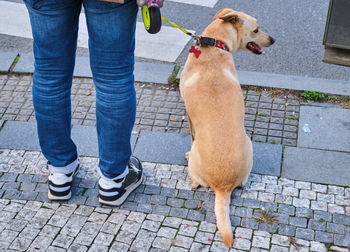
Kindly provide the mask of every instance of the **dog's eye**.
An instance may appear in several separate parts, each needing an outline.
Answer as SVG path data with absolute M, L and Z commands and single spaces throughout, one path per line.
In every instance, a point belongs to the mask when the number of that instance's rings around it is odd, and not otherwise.
M 252 32 L 257 33 L 258 33 L 259 29 L 258 27 L 257 29 L 256 29 Z

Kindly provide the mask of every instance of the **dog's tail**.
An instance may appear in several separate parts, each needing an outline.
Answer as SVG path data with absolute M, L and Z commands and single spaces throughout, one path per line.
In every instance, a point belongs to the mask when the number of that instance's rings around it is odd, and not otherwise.
M 231 248 L 234 242 L 232 229 L 231 224 L 230 217 L 229 215 L 230 211 L 229 207 L 231 199 L 230 196 L 231 196 L 231 192 L 220 191 L 218 190 L 216 191 L 215 192 L 215 211 L 217 222 L 218 230 L 219 230 L 224 242 L 227 246 Z

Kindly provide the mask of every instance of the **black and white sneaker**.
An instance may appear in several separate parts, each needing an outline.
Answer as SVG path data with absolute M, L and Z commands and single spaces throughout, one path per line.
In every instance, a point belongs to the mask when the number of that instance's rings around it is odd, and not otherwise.
M 142 165 L 139 159 L 133 156 L 130 159 L 128 166 L 125 172 L 117 177 L 113 179 L 109 179 L 102 175 L 99 181 L 99 202 L 106 205 L 117 206 L 121 205 L 126 199 L 132 191 L 133 191 L 142 183 L 143 177 Z
M 78 158 L 77 160 L 73 162 L 73 163 L 69 165 L 75 167 L 75 169 L 71 172 L 67 174 L 61 172 L 57 172 L 57 167 L 56 169 L 52 167 L 49 166 L 48 190 L 48 198 L 51 200 L 69 200 L 71 197 L 71 188 L 73 180 L 73 177 L 78 173 L 79 167 L 79 163 Z

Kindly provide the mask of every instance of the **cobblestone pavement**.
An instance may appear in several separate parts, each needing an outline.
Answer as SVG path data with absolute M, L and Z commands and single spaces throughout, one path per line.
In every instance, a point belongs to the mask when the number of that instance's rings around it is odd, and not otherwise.
M 156 163 L 143 163 L 146 178 L 143 183 L 127 200 L 120 208 L 101 207 L 97 201 L 96 177 L 97 158 L 81 157 L 81 168 L 74 182 L 72 199 L 65 203 L 50 203 L 47 198 L 47 172 L 45 168 L 45 160 L 40 152 L 2 149 L 0 155 L 0 250 L 7 251 L 33 251 L 38 249 L 46 251 L 164 251 L 346 251 L 350 250 L 350 188 L 299 181 L 270 176 L 251 174 L 244 190 L 236 189 L 232 195 L 230 210 L 235 239 L 234 247 L 229 250 L 224 245 L 216 228 L 214 210 L 214 193 L 204 187 L 196 191 L 191 190 L 186 166 L 172 165 Z
M 285 96 L 273 97 L 271 91 L 256 91 L 243 89 L 243 93 L 246 107 L 245 124 L 248 133 L 254 141 L 274 143 L 292 146 L 296 146 L 300 103 L 296 96 L 290 94 Z M 137 112 L 135 126 L 134 130 L 146 130 L 189 134 L 189 129 L 188 120 L 186 116 L 185 107 L 177 89 L 164 85 L 135 83 L 137 94 Z M 0 119 L 6 120 L 25 121 L 34 121 L 35 119 L 32 103 L 31 87 L 32 83 L 32 75 L 0 75 Z M 92 126 L 96 125 L 95 116 L 95 91 L 93 87 L 92 79 L 86 78 L 74 78 L 72 89 L 72 124 Z

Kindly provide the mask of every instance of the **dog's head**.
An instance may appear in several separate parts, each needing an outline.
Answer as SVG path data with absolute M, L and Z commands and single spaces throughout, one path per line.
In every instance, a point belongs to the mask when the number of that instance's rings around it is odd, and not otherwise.
M 237 39 L 236 43 L 238 43 L 237 48 L 240 49 L 249 51 L 255 54 L 261 54 L 263 51 L 261 47 L 267 47 L 273 44 L 275 41 L 272 37 L 262 31 L 261 30 L 256 19 L 244 13 L 235 11 L 231 9 L 226 8 L 221 10 L 215 15 L 214 20 L 219 19 L 226 23 L 230 23 L 236 29 L 237 33 Z

